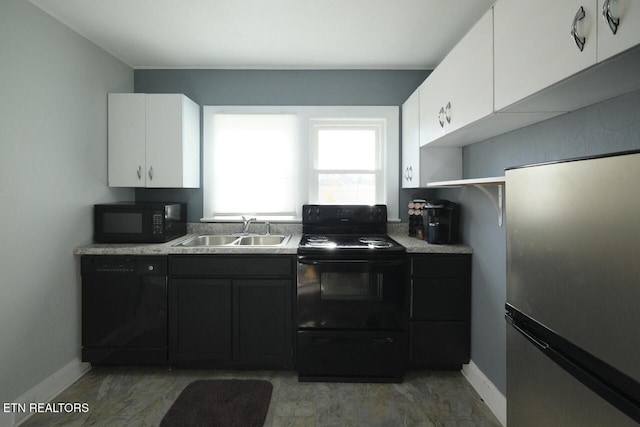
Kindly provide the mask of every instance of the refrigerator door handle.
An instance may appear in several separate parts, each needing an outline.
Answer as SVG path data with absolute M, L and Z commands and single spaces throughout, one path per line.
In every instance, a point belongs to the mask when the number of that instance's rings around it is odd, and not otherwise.
M 515 322 L 512 321 L 511 323 L 514 328 L 520 333 L 529 341 L 538 347 L 543 352 L 549 349 L 549 344 L 535 337 L 529 333 L 519 325 Z

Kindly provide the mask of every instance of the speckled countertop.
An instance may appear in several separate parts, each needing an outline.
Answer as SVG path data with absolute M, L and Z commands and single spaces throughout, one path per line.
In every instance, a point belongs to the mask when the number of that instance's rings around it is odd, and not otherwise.
M 79 247 L 74 250 L 74 255 L 157 255 L 180 254 L 296 254 L 301 235 L 302 234 L 292 235 L 288 242 L 283 246 L 210 246 L 192 247 L 174 246 L 200 234 L 199 232 L 195 234 L 189 234 L 168 242 L 159 244 L 93 244 Z
M 231 234 L 238 231 L 238 224 L 189 224 L 188 230 L 189 234 L 165 243 L 155 244 L 92 244 L 78 247 L 74 249 L 74 255 L 157 255 L 180 254 L 296 254 L 299 243 L 302 235 L 300 224 L 272 224 L 272 234 L 292 235 L 289 241 L 283 246 L 221 246 L 199 247 L 183 247 L 174 245 L 201 234 Z M 469 254 L 473 252 L 471 247 L 462 244 L 450 245 L 434 245 L 407 235 L 408 225 L 401 223 L 394 224 L 390 223 L 388 229 L 389 236 L 405 247 L 408 253 L 416 253 Z
M 414 238 L 407 235 L 393 234 L 389 234 L 390 237 L 406 248 L 407 253 L 455 254 L 472 254 L 473 252 L 472 247 L 462 244 L 448 245 L 434 244 L 430 244 L 425 241 Z

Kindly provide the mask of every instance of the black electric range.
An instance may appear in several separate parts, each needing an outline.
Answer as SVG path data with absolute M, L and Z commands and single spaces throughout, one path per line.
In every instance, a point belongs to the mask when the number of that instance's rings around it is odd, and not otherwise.
M 297 367 L 301 381 L 358 381 L 377 382 L 402 381 L 407 348 L 406 333 L 408 318 L 408 305 L 405 260 L 405 248 L 386 235 L 387 221 L 386 205 L 303 205 L 303 236 L 298 249 L 296 309 L 297 325 Z

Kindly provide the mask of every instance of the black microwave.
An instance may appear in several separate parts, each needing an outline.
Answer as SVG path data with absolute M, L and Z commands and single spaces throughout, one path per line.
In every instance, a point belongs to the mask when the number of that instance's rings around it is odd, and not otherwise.
M 166 242 L 186 234 L 187 204 L 170 202 L 115 202 L 117 203 L 99 204 L 94 205 L 94 241 L 101 243 L 157 243 Z

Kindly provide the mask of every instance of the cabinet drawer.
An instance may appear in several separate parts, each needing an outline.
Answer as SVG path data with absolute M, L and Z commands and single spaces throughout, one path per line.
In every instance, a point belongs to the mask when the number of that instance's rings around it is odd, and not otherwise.
M 294 270 L 294 258 L 286 256 L 227 256 L 212 255 L 208 256 L 171 256 L 169 266 L 170 276 L 214 276 L 237 277 L 289 277 L 293 276 Z
M 299 331 L 297 336 L 298 348 L 297 370 L 302 377 L 320 377 L 324 376 L 337 377 L 399 377 L 403 374 L 407 355 L 406 332 L 392 331 L 381 331 L 377 332 L 365 331 L 354 332 L 348 331 Z
M 411 320 L 469 320 L 470 316 L 471 296 L 469 279 L 429 279 L 415 278 L 411 280 Z
M 410 257 L 410 274 L 415 277 L 420 277 L 467 278 L 471 276 L 471 255 L 414 255 Z
M 461 365 L 469 362 L 470 354 L 470 322 L 427 322 L 410 322 L 410 364 L 433 368 L 445 368 L 460 369 Z

